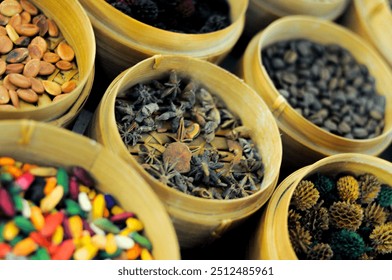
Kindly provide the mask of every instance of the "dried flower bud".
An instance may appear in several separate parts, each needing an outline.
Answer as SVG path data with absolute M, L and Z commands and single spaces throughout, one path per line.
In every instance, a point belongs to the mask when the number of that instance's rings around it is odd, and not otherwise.
M 345 176 L 340 178 L 339 178 L 337 182 L 337 188 L 340 198 L 344 201 L 349 201 L 353 202 L 358 199 L 359 195 L 359 185 L 357 180 L 352 176 Z
M 371 174 L 367 173 L 368 174 L 361 175 L 358 179 L 361 195 L 361 203 L 365 203 L 368 204 L 374 201 L 374 200 L 378 195 L 380 191 L 381 185 L 381 184 L 377 178 L 377 177 Z
M 329 244 L 321 243 L 314 245 L 310 250 L 309 250 L 307 255 L 307 259 L 312 260 L 328 260 L 332 259 L 333 255 L 333 253 L 332 249 Z
M 290 209 L 288 215 L 288 222 L 289 228 L 295 228 L 297 224 L 299 224 L 300 223 L 301 215 L 294 210 L 295 209 Z
M 363 239 L 358 233 L 345 229 L 341 230 L 333 233 L 331 237 L 330 245 L 334 253 L 334 259 L 357 259 L 364 254 L 368 250 Z
M 298 209 L 304 211 L 310 208 L 316 204 L 319 197 L 320 196 L 318 191 L 314 186 L 314 185 L 311 181 L 303 180 L 298 184 L 298 185 L 295 190 L 292 197 L 291 202 L 292 205 Z
M 383 254 L 392 253 L 392 223 L 388 223 L 386 224 L 380 225 L 375 228 L 372 232 L 369 237 L 371 241 L 373 246 L 377 252 Z
M 392 206 L 392 187 L 388 185 L 382 185 L 381 188 L 380 192 L 377 198 L 378 203 L 383 207 L 387 208 L 388 207 Z
M 369 227 L 372 226 L 380 225 L 386 222 L 387 216 L 387 214 L 381 206 L 375 203 L 373 203 L 368 205 L 365 209 L 364 214 L 364 224 Z
M 339 228 L 341 228 L 355 231 L 359 228 L 362 222 L 363 216 L 363 210 L 359 204 L 353 204 L 349 202 L 338 202 L 334 203 L 329 209 L 331 224 Z
M 312 177 L 311 181 L 312 181 L 319 192 L 322 196 L 330 192 L 334 189 L 335 185 L 334 181 L 330 178 L 326 176 L 319 173 L 318 173 L 313 176 Z
M 299 225 L 298 225 L 294 228 L 289 230 L 289 234 L 291 243 L 295 252 L 298 254 L 307 253 L 310 246 L 312 237 L 308 231 Z

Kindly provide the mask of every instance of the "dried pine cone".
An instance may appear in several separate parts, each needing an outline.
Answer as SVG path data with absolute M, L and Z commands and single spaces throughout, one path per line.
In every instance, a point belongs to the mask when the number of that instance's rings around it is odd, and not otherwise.
M 314 185 L 311 181 L 303 180 L 298 184 L 298 185 L 295 190 L 292 197 L 291 202 L 292 205 L 298 209 L 304 211 L 310 208 L 316 204 L 319 197 L 320 196 L 318 191 L 314 186 Z
M 359 195 L 359 185 L 357 180 L 352 176 L 345 176 L 340 178 L 339 178 L 337 182 L 337 188 L 340 198 L 344 201 L 348 201 L 353 202 L 358 199 Z
M 361 203 L 369 204 L 369 203 L 373 202 L 378 195 L 380 191 L 381 187 L 381 184 L 377 178 L 377 177 L 371 174 L 367 173 L 360 176 L 359 176 L 358 180 L 361 196 Z
M 288 220 L 289 228 L 295 228 L 297 224 L 299 224 L 300 223 L 301 215 L 294 210 L 295 209 L 290 209 L 288 215 Z
M 375 203 L 371 203 L 373 204 L 370 204 L 365 208 L 363 221 L 365 225 L 367 227 L 380 225 L 386 222 L 387 216 L 387 214 L 381 206 Z
M 392 206 L 392 187 L 388 185 L 382 185 L 381 188 L 380 192 L 377 198 L 378 203 L 383 207 L 387 208 Z
M 289 234 L 290 240 L 294 250 L 297 254 L 300 254 L 307 253 L 310 246 L 312 237 L 309 232 L 300 225 L 298 224 L 295 228 L 289 229 Z
M 329 208 L 330 218 L 331 224 L 339 228 L 347 229 L 355 231 L 359 228 L 362 222 L 363 216 L 363 210 L 360 205 L 347 202 L 336 202 Z
M 321 207 L 321 206 L 323 202 L 321 202 L 305 213 L 302 224 L 305 228 L 306 229 L 310 231 L 311 233 L 316 239 L 321 238 L 323 231 L 325 231 L 329 229 L 329 216 L 328 209 L 324 207 Z
M 385 254 L 392 253 L 392 223 L 389 223 L 381 225 L 375 227 L 375 228 L 372 232 L 369 237 L 372 243 L 372 245 L 378 253 Z
M 307 259 L 312 260 L 328 260 L 332 259 L 333 255 L 333 251 L 330 245 L 328 244 L 323 243 L 319 243 L 314 246 L 309 250 L 307 255 Z
M 333 233 L 330 241 L 330 245 L 334 253 L 334 259 L 350 259 L 354 260 L 359 258 L 368 250 L 362 237 L 358 233 L 345 229 L 341 230 Z

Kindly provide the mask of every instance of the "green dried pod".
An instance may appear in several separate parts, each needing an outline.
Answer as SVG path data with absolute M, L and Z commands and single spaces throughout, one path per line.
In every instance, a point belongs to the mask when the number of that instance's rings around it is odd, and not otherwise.
M 342 230 L 332 233 L 330 243 L 330 245 L 334 253 L 334 259 L 352 259 L 352 260 L 360 258 L 363 254 L 367 252 L 368 250 L 362 237 L 358 233 L 346 229 L 342 229 Z
M 359 176 L 358 180 L 360 191 L 360 197 L 361 203 L 368 204 L 374 201 L 378 195 L 380 191 L 381 187 L 381 183 L 379 181 L 377 177 L 369 173 L 368 173 L 360 176 Z
M 289 229 L 289 234 L 290 240 L 294 250 L 297 254 L 300 254 L 307 253 L 310 246 L 312 237 L 308 231 L 300 225 L 298 224 L 295 228 Z
M 357 200 L 359 196 L 359 185 L 357 180 L 352 176 L 344 176 L 339 178 L 336 184 L 337 189 L 340 197 L 343 201 L 348 201 L 353 202 Z
M 392 187 L 388 185 L 382 185 L 381 188 L 380 192 L 377 198 L 378 203 L 383 207 L 387 208 L 392 206 Z
M 351 203 L 346 201 L 340 201 L 334 203 L 329 209 L 330 218 L 331 224 L 337 227 L 337 228 L 341 228 L 355 231 L 359 228 L 362 222 L 363 216 L 363 210 L 360 205 Z
M 307 255 L 307 259 L 312 260 L 328 260 L 332 259 L 333 255 L 333 251 L 330 245 L 328 244 L 323 243 L 319 243 L 314 246 L 309 250 Z
M 291 203 L 296 209 L 304 211 L 311 208 L 312 207 L 316 204 L 318 200 L 320 195 L 318 191 L 314 186 L 314 185 L 311 181 L 303 180 L 298 184 L 292 196 Z
M 323 196 L 328 193 L 332 191 L 335 187 L 335 184 L 333 180 L 327 176 L 318 173 L 314 175 L 311 180 L 314 184 L 316 188 L 319 192 L 321 196 Z
M 375 203 L 371 203 L 365 208 L 363 222 L 367 227 L 380 225 L 386 222 L 387 218 L 387 214 L 381 206 Z
M 294 228 L 300 223 L 301 215 L 294 210 L 295 209 L 290 209 L 288 213 L 288 222 L 289 228 Z
M 372 232 L 369 237 L 374 248 L 378 253 L 385 254 L 392 253 L 392 221 L 391 223 L 381 224 L 383 225 L 376 226 Z

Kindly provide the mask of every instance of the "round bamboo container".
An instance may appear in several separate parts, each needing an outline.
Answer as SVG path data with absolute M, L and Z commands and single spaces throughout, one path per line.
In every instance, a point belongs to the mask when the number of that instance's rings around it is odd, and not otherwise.
M 125 160 L 139 172 L 157 194 L 166 207 L 174 224 L 181 247 L 186 248 L 204 245 L 221 236 L 226 230 L 239 223 L 259 209 L 269 198 L 277 184 L 282 154 L 281 142 L 279 132 L 273 117 L 265 104 L 252 89 L 235 76 L 223 69 L 209 62 L 185 56 L 157 55 L 141 62 L 125 71 L 114 80 L 105 93 L 93 119 L 91 130 L 91 136 Z M 116 125 L 114 110 L 116 97 L 120 95 L 124 90 L 142 82 L 146 82 L 166 76 L 174 68 L 180 75 L 191 77 L 209 90 L 221 98 L 232 112 L 241 118 L 243 124 L 251 129 L 251 136 L 259 151 L 265 166 L 265 175 L 258 192 L 248 197 L 230 200 L 209 200 L 188 195 L 167 186 L 152 177 L 136 160 L 128 151 L 121 138 Z
M 249 0 L 249 5 L 246 14 L 246 21 L 245 32 L 249 35 L 253 35 L 265 27 L 273 21 L 279 18 L 290 15 L 306 15 L 313 16 L 329 20 L 334 20 L 340 16 L 345 10 L 350 0 L 332 0 L 328 1 L 310 0 Z
M 75 104 L 85 87 L 88 80 L 92 74 L 94 65 L 96 50 L 94 32 L 88 17 L 83 8 L 77 0 L 60 1 L 42 0 L 31 0 L 32 3 L 44 13 L 47 17 L 51 18 L 55 21 L 67 42 L 71 45 L 74 50 L 79 72 L 79 78 L 77 87 L 65 98 L 46 106 L 34 108 L 27 108 L 9 111 L 0 111 L 0 120 L 7 119 L 30 119 L 47 122 L 55 119 L 63 115 Z
M 84 7 L 88 14 L 92 23 L 96 35 L 97 47 L 97 57 L 104 71 L 112 78 L 116 77 L 120 72 L 130 67 L 144 59 L 157 54 L 168 54 L 187 55 L 207 60 L 216 63 L 220 62 L 228 53 L 239 39 L 244 27 L 246 9 L 248 4 L 248 0 L 228 0 L 230 7 L 232 24 L 224 29 L 209 33 L 201 34 L 187 34 L 172 32 L 157 28 L 143 23 L 130 17 L 113 7 L 104 0 L 81 0 L 80 2 Z
M 358 175 L 366 173 L 371 173 L 377 177 L 380 181 L 388 184 L 392 184 L 392 163 L 373 156 L 352 153 L 331 156 L 323 159 L 311 165 L 298 170 L 286 178 L 277 188 L 264 211 L 254 236 L 250 243 L 248 257 L 252 259 L 277 260 L 293 260 L 298 259 L 290 242 L 288 227 L 288 214 L 290 201 L 293 193 L 300 181 L 318 172 L 328 175 L 332 175 L 343 172 L 350 172 L 351 174 Z
M 357 0 L 353 0 L 348 11 L 345 16 L 343 21 L 346 26 L 358 34 L 376 47 L 379 52 L 383 55 L 390 65 L 392 65 L 392 54 L 389 47 L 392 45 L 392 36 L 387 31 L 392 24 L 392 14 L 389 2 L 388 0 L 375 0 L 371 1 Z
M 392 73 L 389 67 L 375 50 L 367 43 L 355 34 L 350 31 L 331 22 L 324 20 L 306 16 L 290 16 L 276 21 L 254 37 L 247 47 L 241 62 L 239 73 L 249 85 L 253 87 L 263 99 L 275 116 L 282 134 L 284 153 L 283 163 L 292 166 L 298 167 L 310 164 L 323 157 L 339 153 L 360 153 L 372 155 L 378 155 L 389 145 L 392 139 L 392 83 Z M 322 129 L 309 121 L 293 109 L 282 95 L 276 89 L 265 68 L 262 64 L 262 49 L 278 41 L 301 38 L 308 39 L 322 44 L 331 43 L 337 43 L 351 52 L 358 62 L 366 65 L 376 81 L 376 87 L 378 92 L 386 97 L 385 126 L 381 135 L 373 138 L 361 140 L 350 139 L 338 136 Z
M 123 161 L 108 150 L 92 140 L 63 129 L 41 122 L 22 120 L 0 121 L 0 131 L 5 132 L 0 135 L 0 155 L 13 157 L 18 160 L 49 166 L 60 166 L 65 168 L 76 165 L 81 166 L 87 170 L 96 180 L 98 189 L 103 192 L 112 194 L 123 208 L 136 214 L 145 225 L 145 233 L 153 245 L 153 254 L 156 259 L 180 259 L 179 248 L 175 232 L 166 211 L 158 198 L 136 171 L 131 168 Z

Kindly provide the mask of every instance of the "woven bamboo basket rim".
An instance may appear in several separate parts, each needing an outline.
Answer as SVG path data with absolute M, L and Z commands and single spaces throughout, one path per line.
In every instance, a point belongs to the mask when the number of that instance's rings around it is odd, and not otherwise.
M 155 68 L 164 60 L 170 61 L 177 60 L 181 62 L 188 61 L 188 64 L 183 63 L 184 70 L 179 72 L 189 73 L 191 63 L 221 71 L 227 76 L 225 82 L 227 84 L 232 84 L 239 85 L 247 89 L 247 95 L 254 101 L 259 102 L 258 106 L 262 108 L 270 119 L 269 125 L 271 125 L 275 134 L 279 136 L 279 131 L 272 115 L 263 101 L 253 90 L 253 89 L 237 77 L 226 70 L 207 61 L 202 60 L 186 56 L 174 55 L 156 55 L 146 59 L 120 74 L 111 86 L 107 89 L 101 102 L 106 104 L 105 109 L 105 122 L 100 125 L 107 126 L 111 124 L 115 125 L 114 113 L 115 101 L 120 88 L 125 89 L 140 82 L 147 81 L 161 77 L 166 76 L 167 72 L 161 73 L 158 75 L 151 75 L 147 74 L 137 80 L 133 80 L 131 84 L 126 80 L 133 75 L 132 69 L 139 67 L 140 64 L 151 65 L 151 68 Z M 124 144 L 115 147 L 123 154 L 128 154 L 126 161 L 139 171 L 147 181 L 152 181 L 170 197 L 178 197 L 174 203 L 165 201 L 166 204 L 180 208 L 187 208 L 188 213 L 201 213 L 198 210 L 206 211 L 220 209 L 224 206 L 229 207 L 237 205 L 243 205 L 250 200 L 259 201 L 253 207 L 253 212 L 257 210 L 261 204 L 265 203 L 272 193 L 273 189 L 271 186 L 276 184 L 278 178 L 279 168 L 275 169 L 271 166 L 266 166 L 265 174 L 270 170 L 268 178 L 265 176 L 262 182 L 262 186 L 260 190 L 250 196 L 236 199 L 226 200 L 210 200 L 192 196 L 181 192 L 165 185 L 154 178 L 130 155 Z M 282 155 L 282 149 L 280 141 L 280 137 L 277 137 L 278 143 L 277 154 L 273 155 L 278 159 L 277 164 L 280 166 Z M 123 142 L 117 130 L 114 136 L 117 143 L 111 143 L 113 146 Z M 247 216 L 250 212 L 238 213 L 239 217 Z M 214 214 L 215 217 L 223 216 L 227 216 L 227 213 L 223 212 L 220 214 Z M 186 202 L 180 205 L 177 200 L 182 200 Z M 261 199 L 258 197 L 262 195 Z
M 311 165 L 302 168 L 292 173 L 281 182 L 272 196 L 263 214 L 260 230 L 264 230 L 264 235 L 263 239 L 270 237 L 272 241 L 279 242 L 279 247 L 269 245 L 261 250 L 272 259 L 282 259 L 280 255 L 284 254 L 284 259 L 298 259 L 291 244 L 288 227 L 287 225 L 289 206 L 292 195 L 297 185 L 305 178 L 322 170 L 328 170 L 322 172 L 335 174 L 346 170 L 341 170 L 342 165 L 353 167 L 357 170 L 349 170 L 350 172 L 359 174 L 368 173 L 377 173 L 376 176 L 383 182 L 392 175 L 392 163 L 383 159 L 373 156 L 356 153 L 342 153 L 324 158 Z
M 237 5 L 236 14 L 232 14 L 233 10 L 231 7 L 231 15 L 232 23 L 225 28 L 213 32 L 198 34 L 179 33 L 158 28 L 139 21 L 123 13 L 112 6 L 104 0 L 81 0 L 82 5 L 84 5 L 87 12 L 93 25 L 100 28 L 98 29 L 107 34 L 113 33 L 114 29 L 116 32 L 116 38 L 125 45 L 130 45 L 138 51 L 149 52 L 153 54 L 164 52 L 174 52 L 182 53 L 206 51 L 210 53 L 218 53 L 223 52 L 219 43 L 224 44 L 228 39 L 227 34 L 235 33 L 239 37 L 242 32 L 244 22 L 244 18 L 248 4 L 248 0 L 243 0 L 239 1 L 229 0 L 230 6 Z M 213 41 L 214 45 L 205 44 L 209 41 Z M 92 9 L 95 11 L 93 16 Z M 204 50 L 203 48 L 209 47 Z
M 54 1 L 57 8 L 54 12 L 46 6 L 46 1 L 30 0 L 40 11 L 49 18 L 54 19 L 65 40 L 72 46 L 75 52 L 76 62 L 78 66 L 79 76 L 76 88 L 60 101 L 54 102 L 46 106 L 34 108 L 27 108 L 9 111 L 3 111 L 9 115 L 8 119 L 21 118 L 29 118 L 31 113 L 38 115 L 40 114 L 44 115 L 57 110 L 65 106 L 70 108 L 80 95 L 94 68 L 95 54 L 96 53 L 95 38 L 93 29 L 87 14 L 81 5 L 78 0 Z M 87 37 L 85 38 L 86 46 L 83 46 L 90 50 L 88 54 L 82 55 L 79 50 L 79 42 L 75 39 L 70 30 L 80 30 L 80 21 L 84 21 L 83 28 L 86 32 L 84 32 Z M 69 21 L 65 22 L 58 19 L 59 10 L 63 13 L 67 12 L 74 15 L 77 10 L 77 21 Z M 82 59 L 83 56 L 83 63 L 81 63 Z
M 125 174 L 131 178 L 135 187 L 131 188 L 133 195 L 144 201 L 147 209 L 146 213 L 138 213 L 138 211 L 133 211 L 141 219 L 145 226 L 145 234 L 153 243 L 153 255 L 158 259 L 180 259 L 180 253 L 179 246 L 174 228 L 166 211 L 160 200 L 138 173 L 127 165 L 123 160 L 116 156 L 107 149 L 95 141 L 62 128 L 53 126 L 46 123 L 29 120 L 6 120 L 0 122 L 1 131 L 7 131 L 0 141 L 11 148 L 1 153 L 13 156 L 27 153 L 29 162 L 56 166 L 63 166 L 66 162 L 75 161 L 74 159 L 70 160 L 72 154 L 79 153 L 85 153 L 85 158 L 82 163 L 78 162 L 72 163 L 75 165 L 80 165 L 90 172 L 97 182 L 96 189 L 105 192 L 107 189 L 112 194 L 112 186 L 105 185 L 101 182 L 108 167 L 116 168 L 114 173 L 121 178 L 123 184 Z M 69 145 L 67 152 L 71 151 L 65 161 L 57 157 L 59 152 L 66 153 L 64 147 L 56 147 L 58 140 Z M 165 240 L 164 245 L 160 246 L 153 242 L 159 235 L 156 230 L 159 228 L 165 230 L 165 236 L 160 238 Z M 128 192 L 128 184 L 116 185 L 116 192 L 121 193 Z M 155 231 L 151 230 L 152 221 L 143 221 L 142 216 L 148 216 L 154 220 Z M 125 196 L 118 197 L 114 196 L 121 206 L 121 200 L 126 200 Z M 37 146 L 41 152 L 43 151 L 49 151 L 42 156 L 37 150 Z M 154 205 L 154 208 L 149 207 L 148 205 Z M 161 249 L 157 253 L 157 248 Z M 131 203 L 124 203 L 128 205 Z
M 303 6 L 304 4 L 309 2 L 309 6 L 310 4 L 314 10 L 317 10 L 326 8 L 330 8 L 330 12 L 324 14 L 317 17 L 329 20 L 333 20 L 337 18 L 346 8 L 350 1 L 351 0 L 333 0 L 333 3 L 327 2 L 319 2 L 317 3 L 310 1 L 305 0 L 295 1 L 296 2 L 301 2 Z M 296 13 L 285 10 L 285 8 L 279 6 L 279 3 L 273 3 L 269 0 L 249 0 L 253 4 L 266 11 L 279 17 L 282 17 L 290 15 L 303 13 L 301 8 L 299 4 L 298 10 Z M 340 3 L 340 7 L 336 5 Z
M 384 147 L 375 147 L 373 152 L 379 153 L 388 146 L 392 138 L 392 112 L 386 109 L 385 114 L 385 125 L 382 134 L 372 138 L 366 139 L 351 139 L 336 135 L 323 129 L 312 123 L 293 109 L 286 99 L 280 95 L 269 75 L 262 63 L 262 57 L 261 50 L 273 42 L 271 42 L 267 45 L 263 44 L 265 40 L 268 40 L 269 32 L 281 26 L 299 23 L 304 23 L 310 26 L 325 26 L 329 30 L 340 33 L 344 36 L 348 38 L 353 45 L 358 46 L 372 56 L 372 61 L 364 64 L 368 65 L 375 62 L 392 81 L 392 74 L 391 70 L 384 61 L 371 46 L 357 35 L 350 31 L 332 22 L 314 17 L 308 16 L 288 16 L 277 20 L 271 24 L 256 36 L 257 40 L 257 47 L 256 58 L 263 74 L 267 79 L 268 86 L 272 89 L 273 95 L 273 108 L 271 108 L 275 115 L 280 128 L 291 137 L 302 144 L 314 150 L 319 150 L 324 148 L 319 143 L 329 145 L 334 142 L 338 148 L 356 146 L 365 143 L 371 143 L 384 142 Z M 296 127 L 300 127 L 301 130 L 295 129 L 284 124 L 281 119 L 283 111 L 288 116 L 286 118 L 296 122 Z M 317 139 L 317 144 L 310 141 L 302 141 L 303 136 L 312 139 Z M 254 78 L 248 75 L 245 80 L 251 84 L 254 84 Z M 301 37 L 289 35 L 284 38 L 286 39 L 300 38 Z M 307 35 L 302 35 L 303 39 Z M 384 141 L 386 136 L 388 141 Z

